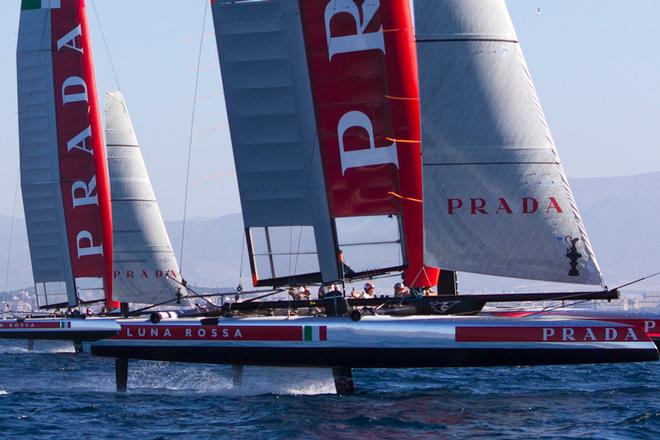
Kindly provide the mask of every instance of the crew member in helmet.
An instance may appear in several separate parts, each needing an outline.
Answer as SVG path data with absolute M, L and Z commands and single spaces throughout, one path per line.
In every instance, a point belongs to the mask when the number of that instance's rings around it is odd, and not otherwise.
M 402 282 L 398 282 L 393 286 L 394 292 L 394 296 L 397 297 L 402 297 L 410 295 L 410 291 Z
M 364 287 L 364 291 L 362 294 L 362 298 L 369 299 L 371 299 L 375 297 L 375 287 L 373 283 L 369 281 L 365 283 Z

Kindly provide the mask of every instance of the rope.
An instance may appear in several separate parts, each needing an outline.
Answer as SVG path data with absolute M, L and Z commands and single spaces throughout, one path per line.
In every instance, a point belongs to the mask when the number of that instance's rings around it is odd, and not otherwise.
M 582 300 L 567 304 L 564 303 L 565 300 L 561 300 L 563 304 L 553 307 L 546 307 L 538 311 L 529 314 L 524 316 L 523 318 L 527 318 L 533 316 L 550 312 L 564 308 L 573 306 L 588 302 L 589 300 Z M 559 301 L 561 299 L 555 299 L 555 301 Z
M 651 274 L 641 278 L 635 280 L 624 284 L 617 287 L 614 290 L 620 289 L 640 282 L 654 277 L 660 275 L 660 271 L 655 273 Z
M 115 67 L 107 41 L 102 25 L 101 21 L 99 18 L 98 11 L 96 6 L 96 2 L 92 2 L 93 10 L 102 39 L 105 50 L 108 57 L 109 62 L 114 79 L 117 88 L 121 93 L 121 88 L 118 77 Z
M 197 62 L 194 91 L 190 128 L 187 161 L 186 181 L 184 198 L 183 217 L 181 237 L 179 268 L 181 273 L 183 270 L 185 234 L 187 213 L 190 174 L 191 156 L 194 132 L 194 124 L 196 113 L 196 107 L 198 91 L 201 61 L 204 38 L 209 3 L 207 0 L 205 4 L 199 48 Z
M 415 140 L 399 139 L 394 138 L 387 136 L 386 135 L 385 139 L 391 142 L 400 143 L 398 144 L 405 143 L 412 143 L 419 144 L 420 142 L 419 140 Z
M 415 198 L 407 197 L 403 196 L 397 193 L 390 191 L 389 190 L 388 194 L 400 199 L 419 203 L 423 203 L 423 201 L 424 200 Z
M 389 95 L 385 95 L 385 98 L 393 100 L 413 101 L 419 101 L 419 98 L 401 97 Z

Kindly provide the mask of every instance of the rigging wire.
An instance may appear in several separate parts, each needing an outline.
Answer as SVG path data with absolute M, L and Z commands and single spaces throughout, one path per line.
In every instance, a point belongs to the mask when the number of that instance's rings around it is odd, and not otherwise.
M 117 90 L 121 92 L 121 88 L 117 73 L 111 54 L 107 41 L 98 12 L 96 5 L 96 2 L 91 2 L 94 14 L 102 39 L 105 50 L 107 55 L 116 86 Z
M 648 275 L 630 282 L 626 283 L 615 288 L 612 290 L 617 290 L 640 282 L 654 277 L 660 275 L 660 271 L 657 272 L 649 275 Z
M 5 303 L 7 303 L 9 294 L 8 289 L 8 282 L 10 269 L 11 253 L 12 248 L 13 236 L 15 217 L 16 207 L 16 203 L 18 196 L 20 177 L 20 172 L 16 179 L 15 189 L 14 196 L 12 214 L 10 222 L 9 238 L 8 245 L 7 262 L 6 269 L 5 284 L 4 288 L 5 292 Z
M 195 120 L 199 81 L 202 52 L 207 19 L 209 2 L 206 1 L 203 15 L 202 28 L 199 47 L 196 70 L 194 92 L 190 128 L 187 158 L 186 183 L 185 188 L 183 212 L 183 219 L 182 223 L 179 265 L 180 272 L 183 272 L 185 235 L 187 212 L 188 202 L 191 156 L 194 133 L 194 124 Z
M 310 153 L 309 160 L 306 164 L 306 173 L 304 181 L 305 187 L 310 188 L 312 174 L 312 165 L 316 156 L 317 152 L 320 153 L 320 148 L 314 148 L 314 146 L 320 143 L 320 139 L 318 137 L 318 133 L 315 132 Z M 299 232 L 297 247 L 296 252 L 296 256 L 294 264 L 293 273 L 297 273 L 302 241 L 302 236 L 303 230 L 301 225 Z M 292 246 L 292 242 L 290 240 L 290 253 L 293 249 Z M 316 249 L 316 243 L 315 248 L 318 256 L 319 251 L 320 250 Z M 336 244 L 338 248 L 338 243 L 336 243 Z M 292 273 L 290 270 L 290 274 Z
M 241 254 L 240 262 L 239 275 L 239 282 L 238 287 L 239 285 L 242 289 L 243 275 L 243 269 L 244 265 L 243 265 L 245 249 L 246 245 L 246 233 L 245 231 L 242 235 Z

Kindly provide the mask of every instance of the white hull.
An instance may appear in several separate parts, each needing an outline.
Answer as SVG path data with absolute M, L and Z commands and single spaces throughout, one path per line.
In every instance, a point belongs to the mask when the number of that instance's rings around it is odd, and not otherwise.
M 525 320 L 491 317 L 374 317 L 353 321 L 349 318 L 296 317 L 292 318 L 184 319 L 164 320 L 157 324 L 141 319 L 120 320 L 122 330 L 118 336 L 94 342 L 91 348 L 94 355 L 157 360 L 227 364 L 331 367 L 336 366 L 375 368 L 439 367 L 515 365 L 561 364 L 658 360 L 658 353 L 654 344 L 640 328 L 614 323 L 578 320 L 533 319 Z

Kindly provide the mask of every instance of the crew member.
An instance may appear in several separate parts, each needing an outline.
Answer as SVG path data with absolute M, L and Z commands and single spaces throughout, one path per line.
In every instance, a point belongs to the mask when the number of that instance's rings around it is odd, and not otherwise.
M 361 296 L 363 298 L 367 299 L 371 299 L 375 297 L 375 287 L 373 283 L 369 281 L 365 283 L 364 287 L 364 291 Z
M 394 296 L 397 297 L 402 297 L 410 295 L 410 291 L 402 282 L 398 282 L 393 286 L 394 292 Z

